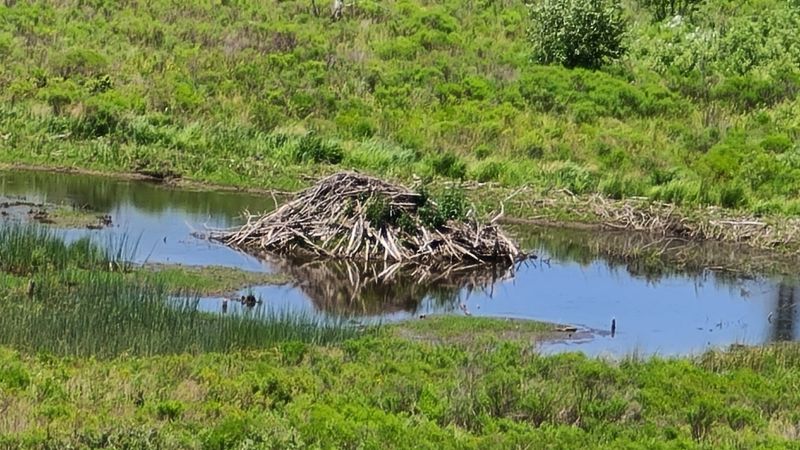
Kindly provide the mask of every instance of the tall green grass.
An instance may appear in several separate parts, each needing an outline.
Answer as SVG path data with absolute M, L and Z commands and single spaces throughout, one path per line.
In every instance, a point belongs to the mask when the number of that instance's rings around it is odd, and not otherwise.
M 70 268 L 92 269 L 108 265 L 109 259 L 107 252 L 87 238 L 82 238 L 67 244 L 62 236 L 52 230 L 34 225 L 6 224 L 0 228 L 0 271 L 21 275 L 44 271 L 61 271 Z
M 20 276 L 30 277 L 35 283 L 33 290 L 19 288 L 20 283 L 5 283 L 0 289 L 0 344 L 37 352 L 42 351 L 62 355 L 80 355 L 106 357 L 125 353 L 143 355 L 189 352 L 200 352 L 262 347 L 284 341 L 297 341 L 322 344 L 358 335 L 356 329 L 334 322 L 323 321 L 307 314 L 288 311 L 270 311 L 241 315 L 233 314 L 223 316 L 200 311 L 196 294 L 188 293 L 180 298 L 172 296 L 167 282 L 156 277 L 127 277 L 119 273 L 133 269 L 128 257 L 135 252 L 136 241 L 123 236 L 112 239 L 104 247 L 85 237 L 68 244 L 58 233 L 36 226 L 11 224 L 0 228 L 0 273 L 18 280 Z
M 179 177 L 230 185 L 293 190 L 307 184 L 308 177 L 350 168 L 408 180 L 433 177 L 492 182 L 513 188 L 526 185 L 539 189 L 568 189 L 574 193 L 601 193 L 610 197 L 645 196 L 693 207 L 710 205 L 797 215 L 800 172 L 796 118 L 800 109 L 800 48 L 792 31 L 800 22 L 796 0 L 749 0 L 732 2 L 697 2 L 673 24 L 658 0 L 619 2 L 628 18 L 625 61 L 592 70 L 533 64 L 528 2 L 392 1 L 360 0 L 339 21 L 332 21 L 306 1 L 183 3 L 155 0 L 143 2 L 43 2 L 17 2 L 0 10 L 0 136 L 5 136 L 0 161 L 141 173 L 164 178 Z
M 13 292 L 0 302 L 0 344 L 34 352 L 46 352 L 59 355 L 109 357 L 122 354 L 144 355 L 210 352 L 263 347 L 286 341 L 298 341 L 317 344 L 324 344 L 356 336 L 359 331 L 342 323 L 325 321 L 303 313 L 267 310 L 259 313 L 221 315 L 199 311 L 197 298 L 190 295 L 177 298 L 171 296 L 166 286 L 154 281 L 121 278 L 112 273 L 83 271 L 68 278 L 59 274 L 43 277 L 34 298 L 30 299 L 22 292 Z

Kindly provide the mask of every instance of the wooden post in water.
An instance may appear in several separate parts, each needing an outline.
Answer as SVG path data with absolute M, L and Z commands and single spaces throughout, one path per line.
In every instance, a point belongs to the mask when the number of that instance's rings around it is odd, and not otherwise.
M 616 322 L 615 318 L 612 318 L 611 327 L 611 336 L 612 338 L 615 337 L 616 327 Z

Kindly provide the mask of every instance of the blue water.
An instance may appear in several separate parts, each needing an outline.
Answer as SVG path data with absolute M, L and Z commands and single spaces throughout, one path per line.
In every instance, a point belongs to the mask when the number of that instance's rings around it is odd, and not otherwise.
M 325 316 L 347 315 L 360 322 L 415 320 L 422 314 L 464 314 L 531 319 L 576 325 L 591 331 L 591 338 L 542 343 L 542 351 L 580 350 L 587 353 L 620 355 L 630 353 L 672 355 L 698 353 L 710 347 L 723 347 L 734 343 L 761 344 L 776 340 L 798 340 L 795 280 L 764 277 L 747 278 L 721 277 L 714 272 L 676 273 L 646 278 L 599 257 L 582 264 L 549 249 L 546 238 L 533 245 L 541 260 L 520 267 L 513 279 L 495 283 L 489 290 L 469 292 L 465 289 L 451 289 L 378 305 L 359 299 L 323 298 L 311 288 L 313 281 L 306 280 L 306 290 L 296 285 L 251 287 L 236 295 L 251 293 L 264 300 L 259 308 L 298 309 Z M 193 232 L 234 226 L 241 223 L 240 210 L 263 211 L 272 207 L 273 199 L 234 193 L 178 191 L 147 183 L 81 175 L 0 172 L 0 197 L 74 204 L 91 204 L 97 211 L 113 215 L 114 226 L 103 230 L 66 230 L 70 237 L 89 234 L 104 242 L 124 236 L 136 243 L 135 261 L 150 262 L 229 266 L 254 271 L 278 271 L 274 265 L 214 243 L 194 237 Z M 220 311 L 222 298 L 204 298 L 199 303 L 204 310 Z M 229 303 L 229 314 L 243 307 L 237 303 Z M 613 318 L 617 324 L 613 338 L 608 331 Z

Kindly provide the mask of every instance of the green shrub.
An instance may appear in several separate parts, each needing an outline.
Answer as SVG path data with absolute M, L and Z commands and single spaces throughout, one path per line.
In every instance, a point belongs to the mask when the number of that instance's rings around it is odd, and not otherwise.
M 467 198 L 462 188 L 455 186 L 450 186 L 433 202 L 428 201 L 428 194 L 423 188 L 420 192 L 422 199 L 422 204 L 419 211 L 420 217 L 424 224 L 437 229 L 450 220 L 465 220 L 469 208 Z
M 461 158 L 454 154 L 449 152 L 445 152 L 437 155 L 433 155 L 427 158 L 426 162 L 434 174 L 455 179 L 462 179 L 465 177 L 467 170 L 467 165 Z
M 59 115 L 63 113 L 64 109 L 73 102 L 81 96 L 80 88 L 76 83 L 70 80 L 50 83 L 45 87 L 41 88 L 37 93 L 37 97 L 47 102 L 51 107 L 55 115 Z
M 280 345 L 281 357 L 283 363 L 295 365 L 300 364 L 309 350 L 307 343 L 300 341 L 289 341 L 283 343 Z
M 773 134 L 764 138 L 760 143 L 761 148 L 772 153 L 784 153 L 790 150 L 794 147 L 793 141 L 785 134 Z
M 232 416 L 228 416 L 219 424 L 208 432 L 203 440 L 203 450 L 226 450 L 237 446 L 241 442 L 252 432 L 253 425 L 251 420 L 246 417 Z
M 717 404 L 712 401 L 705 399 L 701 399 L 696 406 L 691 407 L 687 412 L 686 416 L 691 429 L 692 438 L 697 441 L 701 441 L 706 437 L 719 416 L 719 409 Z
M 568 67 L 598 68 L 606 62 L 620 57 L 626 52 L 622 42 L 626 27 L 619 4 L 614 0 L 544 0 L 531 9 L 532 25 L 528 33 L 534 48 L 534 60 L 544 64 L 558 63 Z
M 8 32 L 0 33 L 0 57 L 6 58 L 10 56 L 13 50 L 14 46 L 14 36 Z
M 27 388 L 31 381 L 31 377 L 22 365 L 15 362 L 3 361 L 0 365 L 0 386 L 1 386 L 7 389 L 23 389 Z
M 461 220 L 465 219 L 468 208 L 468 201 L 465 192 L 460 187 L 452 186 L 445 190 L 438 202 L 440 211 L 443 217 L 447 220 Z
M 391 208 L 383 197 L 375 196 L 370 198 L 366 204 L 365 217 L 374 227 L 382 227 L 391 221 Z
M 725 102 L 738 109 L 746 111 L 767 106 L 771 106 L 784 100 L 795 98 L 800 89 L 800 76 L 795 74 L 782 71 L 773 77 L 768 77 L 758 74 L 735 75 L 727 78 L 722 82 L 714 86 L 711 92 L 712 98 Z
M 725 408 L 724 414 L 724 418 L 728 425 L 731 429 L 737 431 L 749 426 L 754 426 L 761 422 L 758 413 L 748 408 L 732 406 Z
M 58 56 L 55 61 L 55 71 L 63 78 L 69 78 L 76 75 L 86 77 L 101 74 L 108 64 L 104 56 L 94 50 L 82 48 L 73 48 Z
M 698 172 L 703 175 L 715 180 L 733 179 L 740 170 L 743 162 L 747 156 L 750 150 L 743 137 L 736 136 L 732 136 L 717 144 L 710 149 L 698 162 Z
M 160 401 L 156 406 L 156 414 L 159 420 L 169 420 L 171 421 L 179 419 L 185 410 L 185 406 L 181 402 L 177 401 Z
M 492 154 L 490 147 L 485 144 L 482 144 L 478 146 L 473 150 L 475 158 L 479 159 L 480 160 L 486 159 L 488 157 Z

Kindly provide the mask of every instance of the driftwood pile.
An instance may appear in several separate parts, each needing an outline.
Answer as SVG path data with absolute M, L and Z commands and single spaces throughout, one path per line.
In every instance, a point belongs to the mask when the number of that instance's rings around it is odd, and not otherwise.
M 436 204 L 422 195 L 406 188 L 364 175 L 346 172 L 329 176 L 310 188 L 301 192 L 291 201 L 263 216 L 248 214 L 247 223 L 239 229 L 213 232 L 211 238 L 250 253 L 270 253 L 280 255 L 307 255 L 337 259 L 408 262 L 431 266 L 441 266 L 457 263 L 505 262 L 511 265 L 527 257 L 513 241 L 501 231 L 495 220 L 482 225 L 471 213 L 466 220 L 450 220 L 433 227 L 421 214 L 423 208 L 437 208 Z

